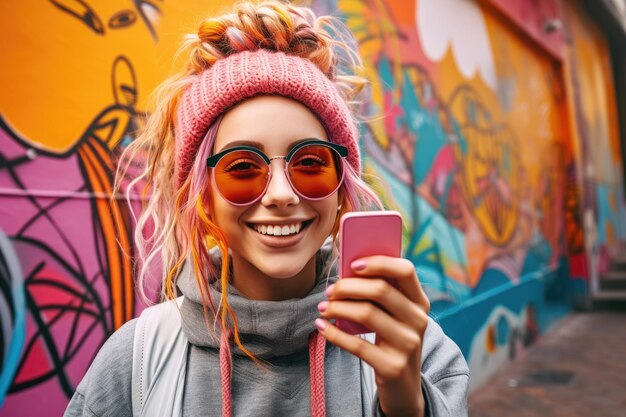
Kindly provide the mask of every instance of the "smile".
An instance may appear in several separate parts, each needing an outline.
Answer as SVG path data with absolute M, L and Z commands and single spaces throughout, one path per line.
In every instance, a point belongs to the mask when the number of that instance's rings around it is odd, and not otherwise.
M 250 227 L 254 229 L 257 232 L 263 235 L 276 236 L 288 236 L 298 234 L 303 229 L 310 224 L 310 221 L 303 222 L 299 222 L 290 224 L 277 225 L 259 224 L 250 224 Z

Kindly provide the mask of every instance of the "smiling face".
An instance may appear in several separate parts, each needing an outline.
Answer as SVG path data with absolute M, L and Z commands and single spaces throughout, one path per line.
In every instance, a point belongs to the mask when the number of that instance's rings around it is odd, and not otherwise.
M 276 300 L 305 296 L 315 283 L 315 256 L 325 239 L 329 236 L 337 215 L 338 194 L 334 193 L 327 198 L 317 201 L 306 200 L 294 192 L 285 174 L 285 159 L 274 159 L 270 165 L 271 179 L 264 195 L 252 205 L 242 207 L 231 204 L 220 195 L 212 181 L 210 185 L 214 221 L 226 235 L 233 259 L 233 285 L 247 298 Z M 271 158 L 278 156 L 286 156 L 292 148 L 304 139 L 328 140 L 324 127 L 308 108 L 296 101 L 278 96 L 261 96 L 243 102 L 226 113 L 221 122 L 216 136 L 213 154 L 238 145 L 254 146 Z

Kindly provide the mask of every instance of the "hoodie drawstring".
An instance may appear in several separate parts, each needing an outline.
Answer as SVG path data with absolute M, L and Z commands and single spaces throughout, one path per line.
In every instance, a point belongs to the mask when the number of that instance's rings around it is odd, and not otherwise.
M 310 335 L 309 342 L 310 375 L 311 403 L 311 413 L 312 417 L 325 417 L 325 398 L 324 375 L 324 357 L 325 353 L 326 339 L 316 330 Z
M 232 359 L 230 349 L 230 344 L 231 330 L 223 330 L 220 339 L 220 348 L 219 352 L 221 380 L 222 400 L 222 417 L 231 417 L 232 415 L 231 381 Z
M 325 398 L 324 375 L 324 360 L 326 340 L 318 331 L 314 331 L 310 336 L 308 345 L 309 349 L 310 375 L 310 387 L 311 413 L 312 417 L 325 417 Z M 232 359 L 230 349 L 230 343 L 231 331 L 227 330 L 222 332 L 220 339 L 220 353 L 219 351 L 222 394 L 222 417 L 232 417 L 231 372 L 232 374 Z

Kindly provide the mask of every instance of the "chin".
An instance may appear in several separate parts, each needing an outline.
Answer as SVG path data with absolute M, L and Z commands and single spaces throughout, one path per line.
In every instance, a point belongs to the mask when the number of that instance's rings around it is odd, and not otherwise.
M 291 259 L 283 260 L 277 260 L 269 264 L 267 261 L 258 263 L 256 266 L 258 270 L 269 277 L 276 279 L 288 279 L 292 278 L 302 271 L 308 263 L 309 259 L 305 262 L 294 262 L 293 257 Z

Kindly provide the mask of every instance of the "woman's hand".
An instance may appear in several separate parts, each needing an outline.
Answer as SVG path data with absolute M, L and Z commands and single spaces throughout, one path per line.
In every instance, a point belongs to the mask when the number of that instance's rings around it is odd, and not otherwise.
M 406 259 L 383 256 L 373 256 L 354 261 L 351 266 L 357 277 L 348 279 L 342 279 L 326 290 L 329 301 L 320 303 L 318 307 L 323 318 L 315 321 L 321 335 L 333 344 L 352 353 L 372 366 L 375 372 L 381 409 L 386 417 L 405 416 L 424 416 L 424 401 L 421 385 L 421 357 L 423 337 L 427 326 L 430 304 L 419 282 L 412 263 Z M 376 343 L 372 344 L 357 336 L 347 334 L 329 322 L 328 319 L 343 319 L 363 324 L 376 334 Z M 394 287 L 384 279 L 393 279 L 397 281 L 399 290 Z

